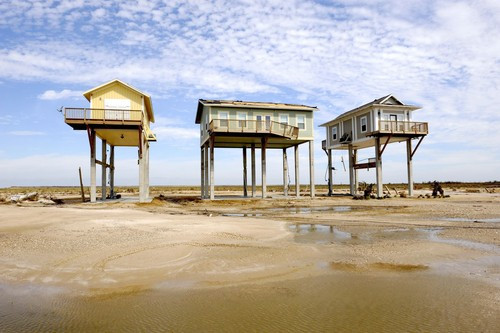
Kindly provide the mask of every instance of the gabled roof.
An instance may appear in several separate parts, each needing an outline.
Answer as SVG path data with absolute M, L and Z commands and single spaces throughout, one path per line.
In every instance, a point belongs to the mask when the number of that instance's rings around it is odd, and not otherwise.
M 318 126 L 323 127 L 335 122 L 341 118 L 345 118 L 349 116 L 364 110 L 370 108 L 378 106 L 391 107 L 393 106 L 398 107 L 404 107 L 408 109 L 415 110 L 422 108 L 420 106 L 407 105 L 401 102 L 401 101 L 391 94 L 390 94 L 374 100 L 370 102 L 341 114 L 332 120 Z
M 209 100 L 199 99 L 198 104 L 197 112 L 195 122 L 197 124 L 201 123 L 201 117 L 203 109 L 203 106 L 216 106 L 220 107 L 243 108 L 268 109 L 277 110 L 300 111 L 317 111 L 317 107 L 313 106 L 309 106 L 297 104 L 278 103 L 266 102 L 254 102 L 235 100 Z
M 90 98 L 91 94 L 95 92 L 113 84 L 117 83 L 139 94 L 140 95 L 144 96 L 144 100 L 147 113 L 148 111 L 149 118 L 151 122 L 154 122 L 154 115 L 152 105 L 151 97 L 147 94 L 124 82 L 118 79 L 115 79 L 110 81 L 93 88 L 83 93 L 83 95 L 90 103 Z

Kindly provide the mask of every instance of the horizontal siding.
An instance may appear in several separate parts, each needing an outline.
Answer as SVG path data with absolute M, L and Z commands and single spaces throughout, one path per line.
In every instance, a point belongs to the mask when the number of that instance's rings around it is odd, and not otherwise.
M 366 134 L 369 132 L 373 131 L 374 128 L 372 123 L 371 120 L 370 112 L 366 112 L 368 113 L 365 113 L 355 117 L 356 125 L 357 139 L 362 139 L 366 138 Z M 361 131 L 361 118 L 364 118 L 362 117 L 366 117 L 367 121 L 367 131 L 363 133 Z
M 114 83 L 114 84 L 107 86 L 92 93 L 91 108 L 100 109 L 104 109 L 105 103 L 105 99 L 125 99 L 130 100 L 130 106 L 131 110 L 143 110 L 141 95 L 118 83 Z M 144 116 L 146 126 L 149 126 L 149 119 L 146 113 Z M 103 112 L 101 111 L 94 111 L 97 112 Z M 133 112 L 132 115 L 136 115 Z

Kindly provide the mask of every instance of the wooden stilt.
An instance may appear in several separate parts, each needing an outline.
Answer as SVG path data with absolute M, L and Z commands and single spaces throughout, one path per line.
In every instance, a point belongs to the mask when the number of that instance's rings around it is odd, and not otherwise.
M 115 146 L 111 145 L 110 146 L 110 167 L 109 165 L 110 171 L 110 198 L 114 198 L 115 196 L 114 183 L 115 163 Z
M 380 138 L 377 137 L 375 140 L 376 165 L 376 170 L 377 190 L 377 196 L 380 198 L 384 197 L 383 196 L 383 192 L 382 171 L 382 157 L 381 155 L 382 153 L 380 149 Z

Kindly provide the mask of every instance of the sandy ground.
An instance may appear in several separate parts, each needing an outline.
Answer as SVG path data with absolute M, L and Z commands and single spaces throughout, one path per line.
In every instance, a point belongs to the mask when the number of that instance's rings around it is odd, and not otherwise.
M 289 198 L 202 201 L 192 196 L 167 196 L 147 204 L 119 202 L 68 204 L 51 207 L 40 207 L 28 203 L 20 205 L 0 204 L 0 282 L 6 284 L 30 283 L 68 287 L 77 293 L 102 295 L 147 289 L 153 286 L 201 288 L 265 283 L 324 275 L 325 268 L 342 271 L 415 271 L 436 269 L 440 272 L 486 281 L 498 299 L 500 288 L 500 193 L 453 193 L 450 198 L 436 199 L 395 198 L 383 200 L 354 200 L 343 196 L 293 199 Z

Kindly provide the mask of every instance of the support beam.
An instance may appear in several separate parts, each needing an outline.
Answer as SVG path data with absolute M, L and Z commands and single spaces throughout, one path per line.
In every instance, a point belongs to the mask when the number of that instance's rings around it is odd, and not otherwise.
M 114 198 L 115 194 L 114 187 L 114 175 L 115 169 L 114 165 L 115 157 L 115 146 L 111 145 L 110 146 L 110 191 L 110 198 Z
M 201 171 L 200 189 L 201 193 L 201 199 L 205 199 L 205 182 L 204 184 L 205 178 L 205 169 L 204 148 L 204 144 L 200 149 L 201 155 L 200 157 Z
M 251 145 L 251 169 L 252 189 L 252 197 L 256 197 L 256 175 L 255 156 L 255 145 L 253 142 Z
M 266 198 L 267 193 L 266 174 L 266 154 L 267 138 L 265 137 L 261 139 L 261 166 L 262 186 L 262 198 Z
M 210 199 L 214 201 L 215 196 L 214 185 L 214 153 L 215 147 L 214 148 L 215 141 L 214 143 L 215 139 L 213 135 L 210 138 Z
M 349 173 L 350 193 L 351 195 L 355 195 L 355 190 L 354 185 L 355 187 L 355 181 L 354 176 L 355 178 L 354 169 L 354 163 L 355 165 L 353 158 L 353 148 L 351 144 L 349 144 L 348 147 L 348 161 Z
M 379 198 L 383 197 L 383 192 L 382 171 L 382 156 L 380 148 L 380 138 L 377 137 L 375 140 L 376 165 L 376 175 L 377 191 L 377 195 Z
M 204 166 L 205 164 L 204 170 L 205 174 L 204 175 L 204 195 L 205 199 L 209 199 L 209 164 L 209 143 L 207 140 L 204 145 Z
M 392 136 L 392 134 L 389 134 L 389 136 L 387 138 L 386 142 L 385 142 L 383 147 L 381 151 L 379 149 L 379 154 L 381 157 L 384 151 Z M 381 139 L 379 138 L 378 138 L 379 140 Z M 379 145 L 380 147 L 380 144 Z
M 101 168 L 102 172 L 101 179 L 101 200 L 105 200 L 106 199 L 107 185 L 107 172 L 106 174 L 107 168 L 106 169 L 107 157 L 106 151 L 107 147 L 107 141 L 103 139 L 102 140 L 102 161 Z
M 413 180 L 412 159 L 412 149 L 411 138 L 407 138 L 409 139 L 406 141 L 407 153 L 407 162 L 408 182 L 408 194 L 410 197 L 413 196 Z
M 421 136 L 418 143 L 417 144 L 415 148 L 411 153 L 411 159 L 417 150 L 419 146 L 424 138 L 424 136 Z
M 296 196 L 297 198 L 300 197 L 300 183 L 299 164 L 299 145 L 295 145 L 297 146 L 294 146 L 294 153 L 295 173 L 295 186 Z
M 354 167 L 357 163 L 357 149 L 353 149 L 353 159 L 354 177 L 354 193 L 356 196 L 358 189 L 359 186 L 358 181 L 358 169 L 354 168 Z
M 315 198 L 315 189 L 314 170 L 314 141 L 312 140 L 310 141 L 309 142 L 309 163 L 310 183 L 310 194 L 311 198 Z
M 144 140 L 142 132 L 140 132 L 139 137 L 140 138 L 139 143 L 139 153 L 138 151 L 139 159 L 139 202 L 146 202 L 147 198 L 145 188 L 145 172 L 146 166 L 145 147 Z
M 328 161 L 328 196 L 332 196 L 333 194 L 333 182 L 332 155 L 332 149 L 328 149 L 327 151 Z
M 283 188 L 284 196 L 288 196 L 288 168 L 287 153 L 286 148 L 283 148 Z
M 243 147 L 243 193 L 244 197 L 246 197 L 248 196 L 247 187 L 247 151 L 246 147 Z
M 96 202 L 96 133 L 94 130 L 90 130 L 90 134 L 89 139 L 91 148 L 90 149 L 91 153 L 90 162 L 90 201 L 92 202 Z
M 149 141 L 145 140 L 145 171 L 144 188 L 146 202 L 149 198 L 149 160 L 150 150 Z

